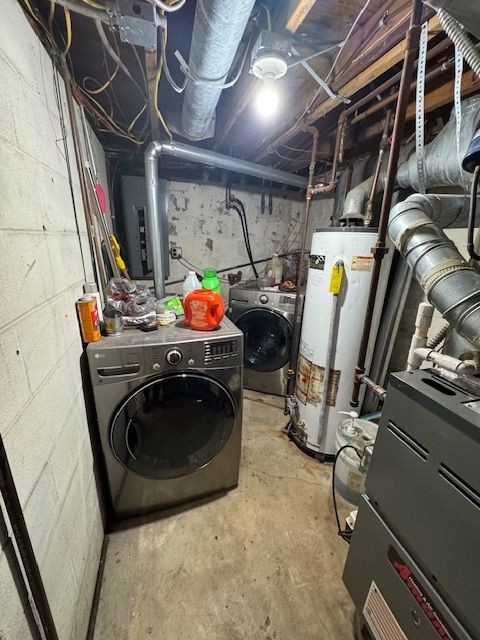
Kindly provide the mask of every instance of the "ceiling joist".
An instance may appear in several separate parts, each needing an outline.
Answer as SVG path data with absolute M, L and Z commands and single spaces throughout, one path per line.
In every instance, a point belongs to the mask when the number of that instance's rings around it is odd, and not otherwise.
M 297 31 L 304 21 L 312 8 L 316 2 L 316 0 L 295 0 L 291 5 L 286 22 L 285 28 L 294 34 Z

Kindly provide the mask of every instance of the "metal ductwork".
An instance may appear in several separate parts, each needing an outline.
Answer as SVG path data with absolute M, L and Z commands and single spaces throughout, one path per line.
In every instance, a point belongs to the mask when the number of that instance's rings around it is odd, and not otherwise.
M 431 143 L 425 146 L 425 179 L 427 188 L 464 185 L 470 182 L 471 176 L 460 167 L 459 156 L 463 157 L 473 136 L 476 124 L 480 118 L 480 97 L 476 96 L 462 101 L 462 123 L 460 137 L 460 154 L 457 153 L 456 118 L 453 108 L 448 122 Z M 369 197 L 373 181 L 373 175 L 355 187 L 348 193 L 345 199 L 342 219 L 354 219 L 363 220 L 365 212 L 365 204 Z M 412 152 L 408 159 L 398 167 L 396 179 L 398 185 L 403 188 L 419 189 L 416 153 Z M 383 190 L 385 179 L 385 171 L 380 174 L 377 186 L 377 192 Z
M 395 206 L 391 211 L 388 226 L 388 235 L 411 268 L 414 276 L 423 288 L 430 303 L 438 309 L 444 318 L 458 333 L 476 346 L 480 348 L 480 274 L 463 257 L 454 244 L 432 220 L 444 215 L 456 215 L 464 205 L 464 197 L 460 196 L 415 194 Z
M 256 0 L 197 0 L 196 11 L 189 60 L 190 77 L 187 82 L 181 115 L 183 134 L 191 140 L 201 140 L 205 138 L 213 137 L 215 128 L 214 117 L 217 104 Z
M 145 169 L 147 196 L 147 216 L 152 246 L 153 273 L 156 298 L 163 298 L 165 294 L 165 281 L 161 215 L 160 210 L 161 192 L 158 174 L 158 159 L 167 156 L 181 160 L 226 170 L 306 190 L 307 184 L 307 178 L 266 166 L 220 154 L 198 147 L 194 147 L 172 141 L 159 142 L 154 141 L 149 144 L 145 152 Z

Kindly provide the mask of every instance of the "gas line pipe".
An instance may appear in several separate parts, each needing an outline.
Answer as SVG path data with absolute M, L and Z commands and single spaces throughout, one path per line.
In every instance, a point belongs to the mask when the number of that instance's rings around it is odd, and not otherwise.
M 421 28 L 421 21 L 423 4 L 421 0 L 413 0 L 410 25 L 406 35 L 406 46 L 394 123 L 393 132 L 383 196 L 376 245 L 371 249 L 374 259 L 370 287 L 365 316 L 361 342 L 355 370 L 354 382 L 350 404 L 354 407 L 359 407 L 360 379 L 365 373 L 365 365 L 371 325 L 373 316 L 382 260 L 387 251 L 386 242 L 387 228 L 394 187 L 401 144 L 402 140 L 411 85 L 419 43 Z
M 339 297 L 341 291 L 344 272 L 344 260 L 338 259 L 333 266 L 332 271 L 329 290 L 332 295 L 332 303 L 330 315 L 329 331 L 328 338 L 324 369 L 324 375 L 322 389 L 322 395 L 319 414 L 319 444 L 324 432 L 327 412 L 328 393 L 331 374 L 331 369 L 334 364 L 335 356 L 334 358 L 336 341 L 335 338 L 337 330 L 338 305 Z
M 285 410 L 287 413 L 287 397 L 293 394 L 295 379 L 295 375 L 300 339 L 300 332 L 301 328 L 299 318 L 301 301 L 302 285 L 305 269 L 305 251 L 307 239 L 310 205 L 312 196 L 313 180 L 316 164 L 317 152 L 319 136 L 319 131 L 314 127 L 310 127 L 306 130 L 312 134 L 312 144 L 307 187 L 303 220 L 302 234 L 302 238 L 299 257 L 299 262 L 297 280 L 297 293 L 295 300 L 293 319 L 292 346 L 290 356 L 289 368 L 287 374 L 287 388 Z

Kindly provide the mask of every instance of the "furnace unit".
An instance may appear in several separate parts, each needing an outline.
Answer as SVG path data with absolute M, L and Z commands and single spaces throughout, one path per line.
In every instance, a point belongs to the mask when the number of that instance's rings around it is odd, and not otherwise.
M 366 484 L 366 494 L 362 497 L 343 577 L 345 583 L 374 640 L 436 640 L 440 639 L 471 640 L 480 638 L 479 580 L 480 572 L 479 534 L 480 529 L 480 391 L 476 395 L 435 375 L 435 369 L 392 374 Z

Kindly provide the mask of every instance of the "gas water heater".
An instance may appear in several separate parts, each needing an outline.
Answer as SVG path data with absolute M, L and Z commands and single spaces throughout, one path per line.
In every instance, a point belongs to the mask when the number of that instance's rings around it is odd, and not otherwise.
M 376 229 L 360 227 L 333 227 L 314 231 L 312 240 L 296 378 L 295 397 L 289 406 L 292 420 L 291 438 L 299 445 L 314 454 L 328 458 L 336 453 L 335 439 L 338 425 L 344 418 L 338 411 L 350 410 L 349 402 L 352 389 L 356 360 L 360 345 L 373 264 L 371 249 L 376 240 Z M 330 360 L 328 386 L 323 406 L 325 363 Z

